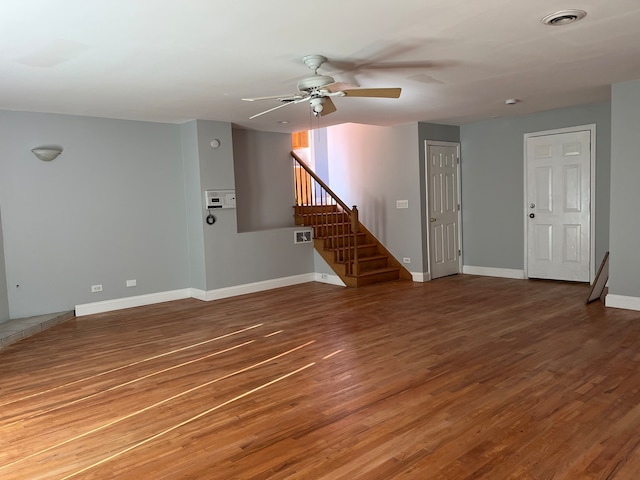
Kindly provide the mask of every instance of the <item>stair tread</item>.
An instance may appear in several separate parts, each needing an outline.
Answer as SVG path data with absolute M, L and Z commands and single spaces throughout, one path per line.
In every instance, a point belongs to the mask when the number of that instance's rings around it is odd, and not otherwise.
M 358 248 L 369 247 L 374 247 L 378 245 L 375 243 L 364 243 L 360 244 L 360 242 L 357 246 Z M 343 247 L 337 247 L 334 249 L 331 250 L 341 250 L 352 249 L 355 247 L 353 246 L 346 247 L 342 246 Z
M 387 273 L 396 271 L 399 272 L 401 268 L 397 267 L 384 267 L 386 268 L 381 268 L 372 270 L 368 270 L 364 272 L 361 272 L 357 275 L 348 275 L 346 276 L 362 277 L 371 276 L 379 274 Z
M 366 262 L 371 261 L 375 261 L 383 259 L 389 259 L 389 257 L 388 256 L 383 254 L 365 255 L 360 254 L 358 257 L 358 263 Z M 335 262 L 338 263 L 342 264 L 349 263 L 345 260 L 339 260 Z M 352 257 L 351 261 L 355 260 Z M 330 251 L 334 251 L 332 250 L 327 250 Z M 383 268 L 387 268 L 385 267 L 380 267 Z
M 314 238 L 321 239 L 330 239 L 334 237 L 348 237 L 352 235 L 351 233 L 347 234 L 343 234 L 323 236 L 317 236 Z M 366 236 L 366 233 L 360 232 L 357 234 L 359 237 Z
M 332 211 L 326 212 L 313 212 L 309 213 L 299 212 L 294 213 L 295 216 L 305 217 L 312 216 L 344 216 L 348 216 L 348 212 L 336 211 Z
M 378 254 L 380 255 L 375 255 L 363 257 L 361 259 L 359 256 L 359 261 L 370 261 L 377 260 L 386 259 L 390 258 L 388 256 L 383 254 Z

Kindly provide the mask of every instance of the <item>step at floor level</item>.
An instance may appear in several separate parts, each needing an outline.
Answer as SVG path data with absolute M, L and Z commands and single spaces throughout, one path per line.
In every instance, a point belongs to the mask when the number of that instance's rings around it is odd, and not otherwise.
M 41 315 L 19 319 L 15 319 L 0 323 L 0 349 L 8 346 L 18 341 L 33 335 L 74 317 L 74 311 Z

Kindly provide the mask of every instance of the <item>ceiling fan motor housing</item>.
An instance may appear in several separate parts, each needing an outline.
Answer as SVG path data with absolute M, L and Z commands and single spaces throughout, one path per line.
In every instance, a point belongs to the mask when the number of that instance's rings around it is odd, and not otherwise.
M 314 76 L 303 79 L 298 82 L 297 87 L 299 92 L 312 92 L 312 91 L 326 86 L 335 83 L 335 80 L 329 76 L 319 75 Z

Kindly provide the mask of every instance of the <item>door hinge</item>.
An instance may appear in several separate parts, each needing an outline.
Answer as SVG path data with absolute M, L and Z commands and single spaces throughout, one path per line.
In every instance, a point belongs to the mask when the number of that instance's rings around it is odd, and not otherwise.
M 457 204 L 457 211 L 460 211 L 460 204 Z
M 461 256 L 461 251 L 459 248 L 458 252 L 458 256 Z

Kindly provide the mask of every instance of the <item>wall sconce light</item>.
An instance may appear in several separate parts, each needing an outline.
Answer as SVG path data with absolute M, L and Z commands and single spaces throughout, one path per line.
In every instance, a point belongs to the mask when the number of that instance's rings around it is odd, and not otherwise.
M 50 161 L 54 160 L 58 156 L 59 156 L 63 149 L 56 147 L 41 147 L 39 148 L 35 148 L 31 150 L 36 157 L 41 160 L 46 161 Z

